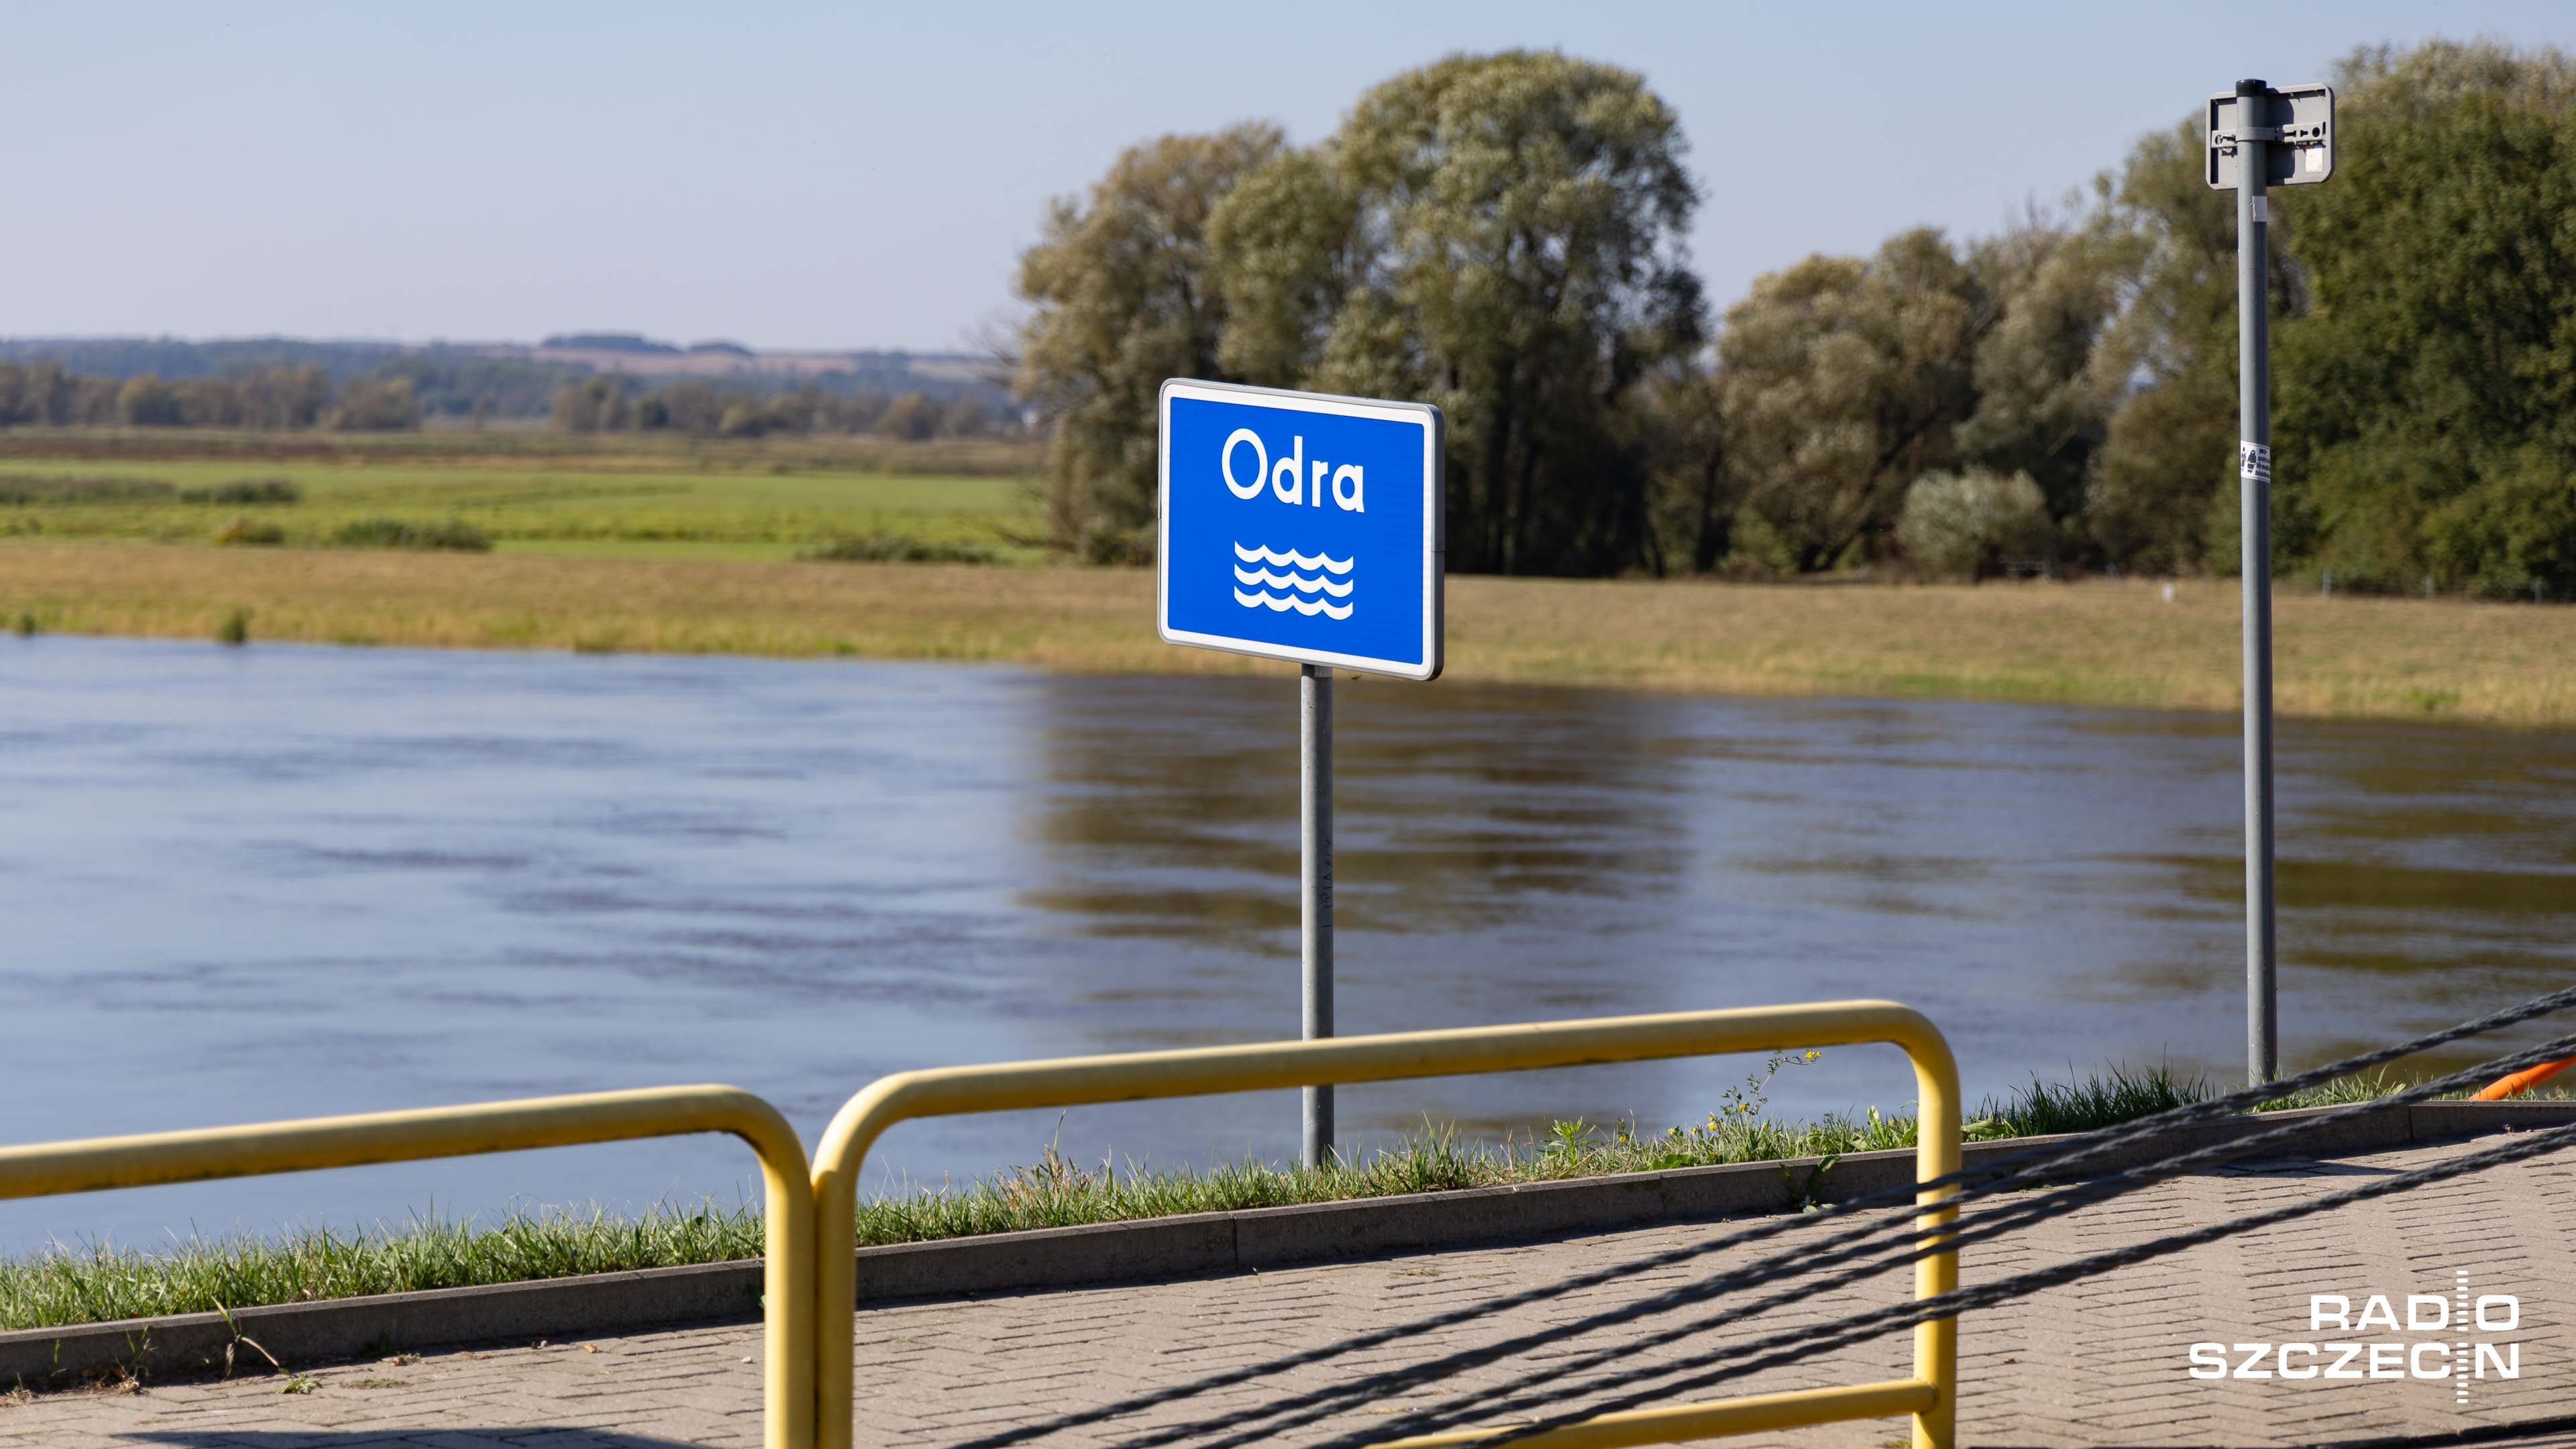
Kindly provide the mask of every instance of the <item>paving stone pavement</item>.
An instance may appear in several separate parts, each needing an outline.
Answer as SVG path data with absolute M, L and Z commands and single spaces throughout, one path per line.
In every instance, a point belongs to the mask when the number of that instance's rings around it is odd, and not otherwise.
M 2569 1151 L 2233 1239 L 1970 1315 L 1963 1328 L 1961 1443 L 1994 1446 L 2281 1446 L 2411 1439 L 2431 1445 L 2475 1429 L 2482 1443 L 2576 1448 L 2576 1155 Z M 857 1357 L 861 1444 L 947 1447 L 1265 1359 L 1714 1236 L 1721 1228 L 1687 1225 L 1504 1248 L 1425 1254 L 1204 1279 L 879 1306 L 861 1314 Z M 0 1448 L 371 1449 L 646 1449 L 759 1445 L 759 1331 L 744 1325 L 535 1346 L 521 1344 L 311 1370 L 285 1393 L 276 1375 L 0 1401 Z M 2170 1183 L 1971 1251 L 1963 1264 L 1971 1284 L 2328 1191 L 2473 1148 L 2461 1143 L 2329 1161 L 2269 1161 Z M 1114 1445 L 1144 1429 L 1174 1427 L 1598 1311 L 1688 1279 L 1686 1265 L 1187 1400 L 1166 1399 L 1141 1415 L 1028 1440 L 1044 1445 Z M 2423 1340 L 2519 1347 L 2519 1375 L 2448 1383 L 2400 1379 L 2196 1380 L 2187 1375 L 2190 1344 Z M 1702 1332 L 1666 1350 L 1639 1345 L 1668 1315 L 1468 1373 L 1433 1393 L 1368 1401 L 1347 1417 L 1246 1442 L 1313 1443 L 1464 1390 L 1489 1403 L 1532 1371 L 1594 1346 L 1621 1349 L 1614 1370 L 1726 1341 Z M 2518 1297 L 2519 1325 L 2496 1333 L 2310 1332 L 2309 1294 L 2387 1295 L 2403 1314 L 2408 1293 L 2448 1298 L 2465 1291 Z M 1741 1392 L 1902 1377 L 1910 1349 L 1903 1334 L 1727 1388 Z M 1769 1311 L 1737 1337 L 1905 1301 L 1905 1276 L 1894 1273 Z M 1735 1442 L 1864 1449 L 1904 1442 L 1905 1422 L 1892 1418 Z M 1584 1402 L 1579 1374 L 1562 1403 Z

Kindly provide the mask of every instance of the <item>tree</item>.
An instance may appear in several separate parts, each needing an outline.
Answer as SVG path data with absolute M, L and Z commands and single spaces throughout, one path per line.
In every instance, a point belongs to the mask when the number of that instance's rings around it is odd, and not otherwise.
M 1218 270 L 1216 281 L 1225 310 L 1217 362 L 1232 375 L 1288 383 L 1316 372 L 1340 315 L 1359 289 L 1361 204 L 1327 149 L 1283 150 L 1235 186 L 1208 223 L 1208 250 Z
M 157 375 L 148 373 L 128 380 L 116 393 L 116 421 L 128 426 L 176 426 L 182 422 L 177 393 Z
M 1732 553 L 1734 515 L 1742 500 L 1742 481 L 1728 465 L 1723 382 L 1718 374 L 1691 365 L 1662 370 L 1650 377 L 1635 402 L 1633 429 L 1645 446 L 1650 483 L 1647 565 L 1659 576 L 1678 571 L 1709 572 Z
M 2400 58 L 2383 49 L 2355 54 L 2339 73 L 2344 134 L 2369 140 L 2342 148 L 2332 183 L 2284 199 L 2312 308 L 2278 331 L 2276 473 L 2315 525 L 2291 545 L 2353 587 L 2404 588 L 2429 572 L 2450 585 L 2501 596 L 2528 596 L 2536 582 L 2564 597 L 2576 590 L 2576 221 L 2576 68 L 2555 51 L 2523 56 L 2500 46 L 2433 43 Z
M 708 383 L 685 379 L 661 390 L 657 395 L 662 405 L 664 425 L 675 430 L 704 435 L 715 433 L 721 428 L 726 400 Z
M 2132 381 L 2110 419 L 2086 506 L 2085 527 L 2111 563 L 2161 571 L 2233 570 L 2235 539 L 2235 244 L 2232 195 L 2207 188 L 2199 120 L 2144 138 L 2132 151 L 2112 195 L 2113 219 L 2138 250 L 2138 269 L 2130 302 L 2102 339 L 2104 369 Z M 2275 246 L 2273 284 L 2275 299 L 2289 298 L 2287 251 Z
M 918 390 L 898 396 L 876 420 L 877 430 L 886 437 L 908 441 L 922 441 L 931 438 L 939 431 L 940 409 Z
M 603 377 L 594 377 L 558 388 L 554 396 L 552 408 L 553 425 L 560 430 L 582 433 L 616 430 L 625 426 L 628 420 L 627 400 L 619 381 Z
M 2063 521 L 2082 512 L 2097 457 L 2128 383 L 2115 350 L 2101 345 L 2131 291 L 2144 247 L 2103 205 L 2084 217 L 2062 220 L 2034 212 L 2011 230 L 1969 245 L 1966 261 L 1987 309 L 1974 359 L 1975 410 L 1958 428 L 1961 456 L 1995 472 L 2028 474 L 2040 489 L 2052 516 Z
M 122 422 L 121 404 L 124 388 L 113 378 L 74 375 L 67 378 L 60 421 L 71 426 L 104 426 Z
M 2576 238 L 2576 70 L 2558 53 L 2436 42 L 2400 56 L 2384 47 L 2356 52 L 2339 67 L 2339 170 L 2329 185 L 2281 191 L 2273 202 L 2267 299 L 2274 322 L 2274 546 L 2283 566 L 2330 568 L 2345 587 L 2408 587 L 2428 573 L 2480 591 L 2521 596 L 2534 585 L 2576 592 L 2576 542 L 2555 499 L 2576 481 Z M 2085 514 L 2089 531 L 2115 563 L 2233 572 L 2237 562 L 2235 241 L 2232 196 L 2206 187 L 2197 121 L 2142 141 L 2121 174 L 2114 208 L 2144 251 L 2133 300 L 2102 340 L 2103 372 L 2136 380 L 2111 420 Z
M 192 427 L 241 427 L 245 422 L 240 392 L 234 380 L 213 378 L 196 378 L 177 382 L 172 386 L 179 423 Z
M 1283 153 L 1229 194 L 1211 224 L 1227 316 L 1219 361 L 1259 381 L 1437 402 L 1448 418 L 1448 563 L 1460 570 L 1602 573 L 1636 564 L 1647 553 L 1649 467 L 1624 405 L 1651 371 L 1686 361 L 1705 339 L 1705 308 L 1682 241 L 1697 204 L 1677 115 L 1635 73 L 1552 53 L 1516 52 L 1451 58 L 1396 77 L 1368 92 L 1334 136 L 1317 151 Z
M 2002 572 L 2018 559 L 2050 557 L 2056 540 L 2046 496 L 2027 472 L 2004 475 L 1981 467 L 1959 472 L 1935 472 L 1918 479 L 1907 490 L 1896 534 L 1908 557 L 1927 573 L 1980 580 Z
M 1816 256 L 1757 280 L 1750 296 L 1728 311 L 1718 346 L 1731 465 L 1747 484 L 1746 510 L 1770 536 L 1777 565 L 1810 572 L 1890 552 L 1905 488 L 1916 478 L 1956 462 L 1958 428 L 1976 412 L 1975 366 L 1985 305 L 1972 274 L 1937 230 L 1917 229 L 1892 238 L 1870 259 Z
M 338 431 L 386 431 L 418 428 L 422 414 L 410 378 L 353 378 L 343 389 L 328 419 L 330 427 Z
M 316 363 L 255 369 L 233 380 L 243 420 L 249 427 L 267 429 L 312 428 L 319 420 L 328 404 L 330 389 L 327 372 Z
M 47 359 L 26 363 L 0 363 L 0 426 L 26 424 L 60 426 L 73 420 L 75 380 L 58 361 Z
M 1217 357 L 1224 305 L 1210 279 L 1206 240 L 1209 217 L 1234 184 L 1280 153 L 1285 143 L 1277 126 L 1243 124 L 1209 136 L 1167 136 L 1126 150 L 1085 198 L 1061 198 L 1049 207 L 1041 239 L 1021 256 L 1017 286 L 1033 310 L 1022 330 L 1016 391 L 1053 421 L 1046 494 L 1049 529 L 1057 545 L 1098 561 L 1150 559 L 1156 505 L 1155 457 L 1158 389 L 1167 377 L 1226 379 Z

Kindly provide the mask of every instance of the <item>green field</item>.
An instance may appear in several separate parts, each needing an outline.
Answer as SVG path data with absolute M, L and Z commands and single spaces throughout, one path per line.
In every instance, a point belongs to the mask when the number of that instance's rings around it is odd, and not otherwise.
M 373 443 L 324 448 L 225 449 L 205 439 L 197 456 L 130 456 L 158 438 L 100 456 L 29 455 L 42 440 L 18 438 L 0 456 L 0 494 L 53 494 L 0 503 L 0 538 L 207 543 L 237 518 L 272 527 L 285 547 L 322 546 L 356 520 L 387 519 L 419 524 L 461 521 L 489 536 L 499 551 L 655 559 L 779 559 L 830 540 L 891 534 L 1031 556 L 1034 524 L 1026 473 L 1037 461 L 1027 450 L 917 451 L 745 445 L 454 451 Z M 292 486 L 293 502 L 186 501 L 184 495 L 275 482 Z M 944 462 L 979 465 L 975 473 L 926 471 Z

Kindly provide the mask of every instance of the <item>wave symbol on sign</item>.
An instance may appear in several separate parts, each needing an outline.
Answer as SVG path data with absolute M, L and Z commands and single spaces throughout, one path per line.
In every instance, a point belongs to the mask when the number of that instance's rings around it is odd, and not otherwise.
M 1330 600 L 1349 598 L 1356 584 L 1350 579 L 1356 559 L 1333 559 L 1328 556 L 1275 551 L 1265 547 L 1248 548 L 1238 543 L 1232 545 L 1239 563 L 1234 569 L 1236 603 L 1247 608 L 1267 608 L 1275 612 L 1295 611 L 1306 616 L 1321 614 L 1336 620 L 1349 619 L 1355 606 Z

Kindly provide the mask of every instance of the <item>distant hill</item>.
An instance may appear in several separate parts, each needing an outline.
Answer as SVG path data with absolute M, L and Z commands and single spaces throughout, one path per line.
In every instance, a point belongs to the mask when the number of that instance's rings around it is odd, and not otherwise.
M 671 344 L 652 341 L 638 334 L 620 333 L 580 333 L 548 336 L 540 345 L 540 349 L 592 351 L 649 354 L 677 354 L 681 349 Z
M 634 333 L 586 332 L 550 335 L 538 343 L 325 341 L 280 337 L 194 341 L 174 338 L 0 338 L 0 361 L 55 361 L 72 373 L 122 380 L 151 373 L 167 380 L 214 377 L 275 366 L 320 366 L 336 385 L 369 375 L 408 378 L 429 416 L 546 417 L 557 387 L 601 375 L 619 378 L 631 394 L 685 380 L 701 380 L 723 391 L 766 397 L 807 387 L 838 396 L 919 392 L 942 402 L 969 395 L 1008 408 L 1008 390 L 990 379 L 990 360 L 971 354 L 921 354 L 878 350 L 764 352 L 719 338 L 683 347 Z

